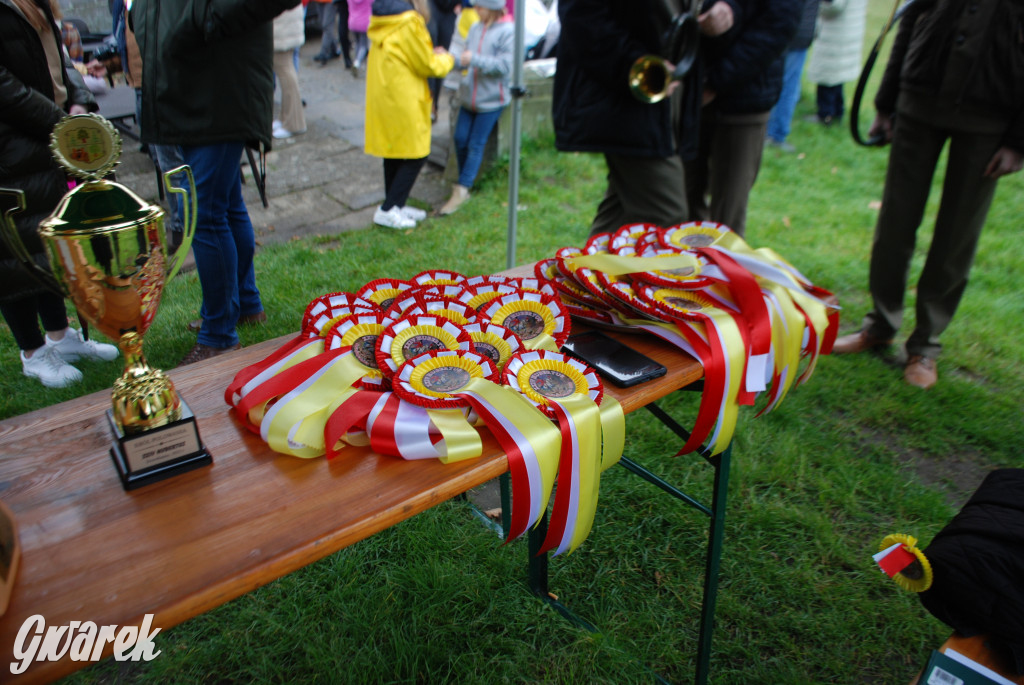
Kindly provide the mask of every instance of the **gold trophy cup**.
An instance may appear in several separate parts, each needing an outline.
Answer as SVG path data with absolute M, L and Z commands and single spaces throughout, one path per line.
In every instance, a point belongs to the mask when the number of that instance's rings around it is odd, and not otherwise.
M 110 452 L 126 491 L 212 463 L 212 458 L 202 445 L 194 415 L 177 393 L 170 378 L 147 363 L 142 352 L 142 338 L 154 319 L 165 283 L 179 270 L 188 252 L 195 230 L 195 186 L 189 166 L 167 171 L 162 177 L 168 193 L 182 195 L 185 236 L 174 255 L 168 258 L 163 209 L 144 200 L 123 185 L 103 179 L 117 164 L 121 150 L 121 139 L 109 121 L 95 114 L 68 116 L 53 129 L 50 146 L 60 165 L 84 181 L 65 195 L 52 214 L 37 229 L 47 252 L 52 273 L 39 267 L 23 245 L 8 211 L 0 225 L 6 244 L 29 270 L 54 290 L 71 299 L 81 317 L 118 344 L 126 362 L 124 372 L 114 383 L 111 408 L 105 414 L 115 440 Z M 24 209 L 24 196 L 18 191 L 0 189 L 0 193 L 14 196 L 18 209 Z M 174 188 L 170 179 L 179 174 L 186 174 L 189 188 Z

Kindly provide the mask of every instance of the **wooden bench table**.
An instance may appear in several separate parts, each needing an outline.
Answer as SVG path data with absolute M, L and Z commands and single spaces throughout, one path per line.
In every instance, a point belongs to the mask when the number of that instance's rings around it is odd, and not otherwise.
M 99 625 L 141 625 L 145 614 L 154 614 L 153 628 L 168 628 L 213 608 L 505 473 L 507 460 L 494 439 L 484 432 L 484 457 L 447 465 L 435 460 L 406 461 L 352 446 L 330 463 L 322 458 L 307 460 L 277 454 L 230 415 L 222 393 L 238 370 L 267 356 L 289 339 L 288 335 L 168 372 L 197 417 L 201 437 L 213 457 L 213 465 L 125 493 L 108 452 L 111 442 L 104 415 L 111 398 L 107 390 L 0 422 L 0 499 L 13 510 L 22 547 L 22 560 L 8 610 L 0 619 L 0 677 L 3 682 L 47 682 L 58 678 L 92 662 L 34 662 L 20 678 L 10 674 L 16 635 L 27 618 L 40 613 L 48 626 L 68 625 L 72 621 L 92 621 Z M 703 369 L 691 357 L 648 335 L 614 335 L 669 368 L 667 376 L 626 390 L 605 386 L 629 413 L 701 378 Z

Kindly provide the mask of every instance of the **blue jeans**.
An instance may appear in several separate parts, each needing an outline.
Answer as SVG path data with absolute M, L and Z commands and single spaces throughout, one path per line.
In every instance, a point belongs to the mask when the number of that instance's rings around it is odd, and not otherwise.
M 254 232 L 241 191 L 240 159 L 244 149 L 241 142 L 182 147 L 183 158 L 191 166 L 195 179 L 198 205 L 195 237 L 192 246 L 203 297 L 200 313 L 203 323 L 197 339 L 199 343 L 219 348 L 230 347 L 239 343 L 235 328 L 240 315 L 252 315 L 264 310 L 255 281 L 253 261 L 255 249 Z
M 801 78 L 807 53 L 806 49 L 790 51 L 785 55 L 783 84 L 779 99 L 772 111 L 767 126 L 767 137 L 781 143 L 785 141 L 790 132 L 792 118 L 801 93 Z
M 485 112 L 473 112 L 463 107 L 459 112 L 454 135 L 454 140 L 459 170 L 458 184 L 467 188 L 471 188 L 479 171 L 487 141 L 502 112 L 502 109 Z

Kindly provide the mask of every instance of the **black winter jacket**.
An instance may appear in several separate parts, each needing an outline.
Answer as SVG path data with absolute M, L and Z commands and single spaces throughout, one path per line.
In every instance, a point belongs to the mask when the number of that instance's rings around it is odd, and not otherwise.
M 738 0 L 739 11 L 734 10 L 734 28 L 715 39 L 704 39 L 702 49 L 707 88 L 715 92 L 715 105 L 719 112 L 727 114 L 750 114 L 770 111 L 777 101 L 781 92 L 784 66 L 784 57 L 800 23 L 804 5 L 803 0 Z M 704 5 L 709 6 L 713 0 L 707 0 Z
M 136 0 L 130 12 L 130 20 L 140 47 L 143 63 L 141 127 L 143 141 L 166 144 L 202 145 L 242 141 L 252 147 L 270 147 L 274 81 L 272 65 L 272 19 L 283 11 L 297 5 L 300 0 Z
M 556 55 L 557 67 L 554 81 L 552 111 L 557 149 L 564 151 L 591 151 L 645 157 L 667 157 L 674 154 L 671 108 L 668 98 L 656 104 L 643 104 L 632 96 L 628 83 L 629 70 L 635 60 L 645 54 L 662 54 L 662 34 L 680 8 L 679 3 L 662 0 L 640 0 L 630 3 L 605 0 L 560 0 L 558 7 L 561 29 Z
M 938 533 L 924 551 L 933 569 L 934 579 L 931 588 L 920 595 L 921 602 L 935 617 L 966 636 L 987 632 L 994 646 L 1006 650 L 1014 659 L 1017 672 L 1024 673 L 1024 537 L 1024 469 L 999 469 L 989 473 L 961 511 Z
M 816 27 L 820 1 L 818 0 L 805 0 L 803 6 L 803 11 L 799 25 L 792 41 L 789 46 L 788 50 L 807 50 L 812 44 L 816 34 Z
M 39 223 L 51 213 L 68 189 L 65 173 L 57 164 L 49 148 L 49 137 L 54 126 L 67 112 L 56 105 L 48 64 L 38 33 L 10 0 L 0 0 L 0 188 L 21 190 L 24 194 L 26 210 L 12 215 L 22 242 L 41 266 L 47 263 L 37 231 Z M 8 301 L 43 289 L 28 273 L 0 240 L 0 300 Z M 76 69 L 65 64 L 64 81 L 68 94 L 67 108 L 78 103 L 93 112 L 98 108 Z M 15 206 L 11 197 L 0 197 L 0 212 Z M 39 2 L 40 6 L 52 21 L 48 2 Z M 54 23 L 53 39 L 62 45 L 59 31 Z
M 1024 154 L 1024 0 L 917 0 L 906 12 L 901 20 L 886 69 L 875 99 L 876 108 L 882 114 L 896 113 L 898 96 L 903 92 L 928 99 L 934 111 L 959 111 L 965 115 L 1006 122 L 1002 144 Z

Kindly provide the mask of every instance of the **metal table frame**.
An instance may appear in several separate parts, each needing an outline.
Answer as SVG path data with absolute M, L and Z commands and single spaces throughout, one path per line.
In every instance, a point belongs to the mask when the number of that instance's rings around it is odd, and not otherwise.
M 717 598 L 732 451 L 731 445 L 722 453 L 712 456 L 708 447 L 702 446 L 696 453 L 703 457 L 714 470 L 712 499 L 710 507 L 677 488 L 631 459 L 622 457 L 618 465 L 707 516 L 709 520 L 709 535 L 705 559 L 702 603 L 694 683 L 703 685 L 708 682 L 714 622 Z M 538 553 L 547 533 L 547 515 L 545 514 L 537 526 L 528 531 L 528 587 L 532 593 L 551 606 L 570 622 L 590 632 L 600 632 L 596 627 L 577 615 L 549 592 L 549 561 L 547 553 Z M 644 407 L 664 425 L 685 441 L 689 438 L 689 432 L 654 402 Z M 500 477 L 502 505 L 502 526 L 505 533 L 509 530 L 511 505 L 509 477 L 507 473 Z M 702 390 L 701 381 L 681 390 Z M 667 682 L 655 673 L 658 682 Z

